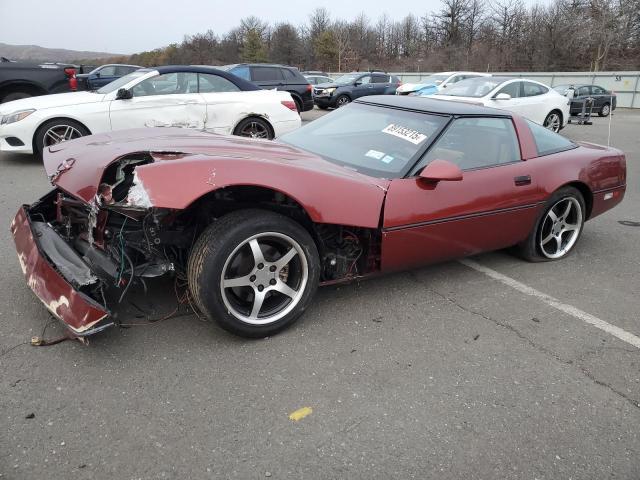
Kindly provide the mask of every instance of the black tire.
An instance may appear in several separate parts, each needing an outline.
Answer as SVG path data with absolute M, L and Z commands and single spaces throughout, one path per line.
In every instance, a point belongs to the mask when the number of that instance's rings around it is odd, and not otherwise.
M 567 186 L 559 189 L 551 195 L 538 217 L 534 227 L 527 239 L 515 248 L 518 254 L 523 258 L 531 262 L 543 262 L 563 259 L 569 255 L 575 247 L 583 231 L 586 213 L 586 206 L 583 196 L 580 191 L 573 187 Z M 569 237 L 565 237 L 566 232 L 562 232 L 562 226 L 571 226 L 575 223 L 578 227 L 575 239 L 571 239 L 571 244 L 567 250 L 559 256 L 553 257 L 549 255 L 548 247 L 544 247 L 540 244 L 554 232 L 554 222 L 549 216 L 549 212 L 563 207 L 571 198 L 575 201 L 569 214 L 569 219 L 565 218 L 558 226 L 561 241 L 566 239 L 568 244 Z M 575 215 L 577 210 L 575 205 L 579 205 L 579 218 Z M 560 245 L 555 241 L 556 245 L 560 250 Z M 558 235 L 552 235 L 555 239 Z
M 337 97 L 335 105 L 335 108 L 339 108 L 346 105 L 351 102 L 351 100 L 349 96 L 343 94 Z
M 243 337 L 260 338 L 272 335 L 288 327 L 298 319 L 310 304 L 317 289 L 320 271 L 318 251 L 312 238 L 302 226 L 285 216 L 265 210 L 252 209 L 236 211 L 224 216 L 211 225 L 200 235 L 190 254 L 187 271 L 190 292 L 201 311 L 225 330 Z M 277 247 L 269 247 L 274 235 L 283 236 L 283 252 L 297 251 L 283 267 L 275 267 L 276 262 L 283 259 L 286 253 L 278 252 L 279 258 L 273 259 Z M 257 262 L 251 241 L 264 241 L 257 244 L 265 264 Z M 241 285 L 222 288 L 223 277 L 227 280 L 248 280 Z M 280 293 L 282 286 L 290 287 L 296 298 Z M 256 300 L 262 291 L 264 299 L 254 315 Z M 287 250 L 286 244 L 290 239 L 295 243 L 287 243 L 292 248 Z M 236 272 L 230 277 L 226 276 L 235 268 Z M 286 267 L 286 279 L 282 277 Z M 264 308 L 264 316 L 259 317 Z
M 295 103 L 298 114 L 300 114 L 303 110 L 303 105 L 301 100 L 296 96 L 292 96 Z
M 249 117 L 241 121 L 234 130 L 233 134 L 239 136 L 251 138 L 274 139 L 274 132 L 270 124 L 264 119 L 257 117 Z
M 3 97 L 1 98 L 0 103 L 5 103 L 7 102 L 25 98 L 28 98 L 33 96 L 31 93 L 23 91 L 15 91 L 17 92 L 12 92 L 7 94 Z
M 598 112 L 598 116 L 603 117 L 607 117 L 611 112 L 610 104 L 608 103 L 604 103 Z
M 54 119 L 46 122 L 38 128 L 34 136 L 34 153 L 41 158 L 44 148 L 56 144 L 47 133 L 55 129 L 59 131 L 67 131 L 68 128 L 73 129 L 77 134 L 73 134 L 68 140 L 85 136 L 92 133 L 82 124 L 73 120 L 64 118 Z
M 563 122 L 562 113 L 556 110 L 549 112 L 543 123 L 543 126 L 557 133 L 563 128 Z

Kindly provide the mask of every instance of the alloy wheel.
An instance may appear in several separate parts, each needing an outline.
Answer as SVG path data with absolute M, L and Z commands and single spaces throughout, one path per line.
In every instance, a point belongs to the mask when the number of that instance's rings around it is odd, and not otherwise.
M 610 111 L 610 106 L 607 104 L 605 104 L 601 109 L 601 115 L 605 117 L 609 115 Z
M 251 121 L 240 131 L 239 135 L 241 136 L 253 138 L 260 138 L 269 139 L 269 133 L 268 129 L 265 125 L 260 122 L 256 121 Z
M 44 147 L 47 147 L 58 144 L 62 142 L 82 137 L 83 135 L 79 130 L 74 127 L 70 125 L 55 125 L 50 128 L 46 131 L 44 135 L 43 140 Z
M 539 246 L 542 254 L 549 259 L 556 259 L 565 256 L 573 247 L 579 236 L 583 221 L 583 215 L 581 206 L 578 200 L 573 197 L 566 197 L 555 203 L 548 211 L 543 221 L 540 233 Z
M 555 132 L 559 132 L 561 124 L 560 116 L 556 113 L 550 113 L 545 120 L 544 125 L 546 128 Z
M 351 102 L 350 101 L 349 98 L 345 96 L 340 96 L 342 97 L 338 98 L 336 103 L 338 107 L 341 107 L 346 105 Z
M 277 321 L 287 315 L 302 299 L 309 276 L 309 266 L 303 249 L 294 239 L 287 235 L 275 232 L 265 232 L 248 238 L 235 248 L 228 257 L 223 267 L 220 282 L 220 287 L 223 301 L 229 313 L 241 321 L 253 325 L 266 325 Z

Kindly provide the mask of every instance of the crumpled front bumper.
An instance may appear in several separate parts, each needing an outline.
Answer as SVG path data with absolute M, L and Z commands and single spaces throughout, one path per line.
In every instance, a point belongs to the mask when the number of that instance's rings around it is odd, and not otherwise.
M 114 324 L 108 311 L 96 301 L 73 287 L 68 280 L 64 278 L 60 271 L 43 251 L 28 214 L 28 206 L 23 206 L 17 213 L 11 225 L 11 231 L 13 235 L 19 261 L 28 285 L 36 295 L 53 315 L 65 324 L 75 336 L 87 336 L 102 330 Z

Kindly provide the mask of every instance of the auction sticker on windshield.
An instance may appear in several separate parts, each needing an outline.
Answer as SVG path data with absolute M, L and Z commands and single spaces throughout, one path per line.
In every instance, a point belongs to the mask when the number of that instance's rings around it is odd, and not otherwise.
M 399 125 L 394 124 L 390 124 L 381 131 L 383 132 L 401 138 L 410 142 L 416 145 L 420 144 L 423 141 L 427 138 L 427 136 L 415 130 Z

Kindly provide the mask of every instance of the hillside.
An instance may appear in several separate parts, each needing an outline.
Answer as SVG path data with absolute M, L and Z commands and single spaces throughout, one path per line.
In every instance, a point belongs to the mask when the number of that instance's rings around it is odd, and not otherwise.
M 117 56 L 118 54 L 102 52 L 82 51 L 63 49 L 46 48 L 35 45 L 13 45 L 0 43 L 0 56 L 15 60 L 45 61 L 52 62 L 71 62 L 81 59 L 85 60 L 105 58 Z

